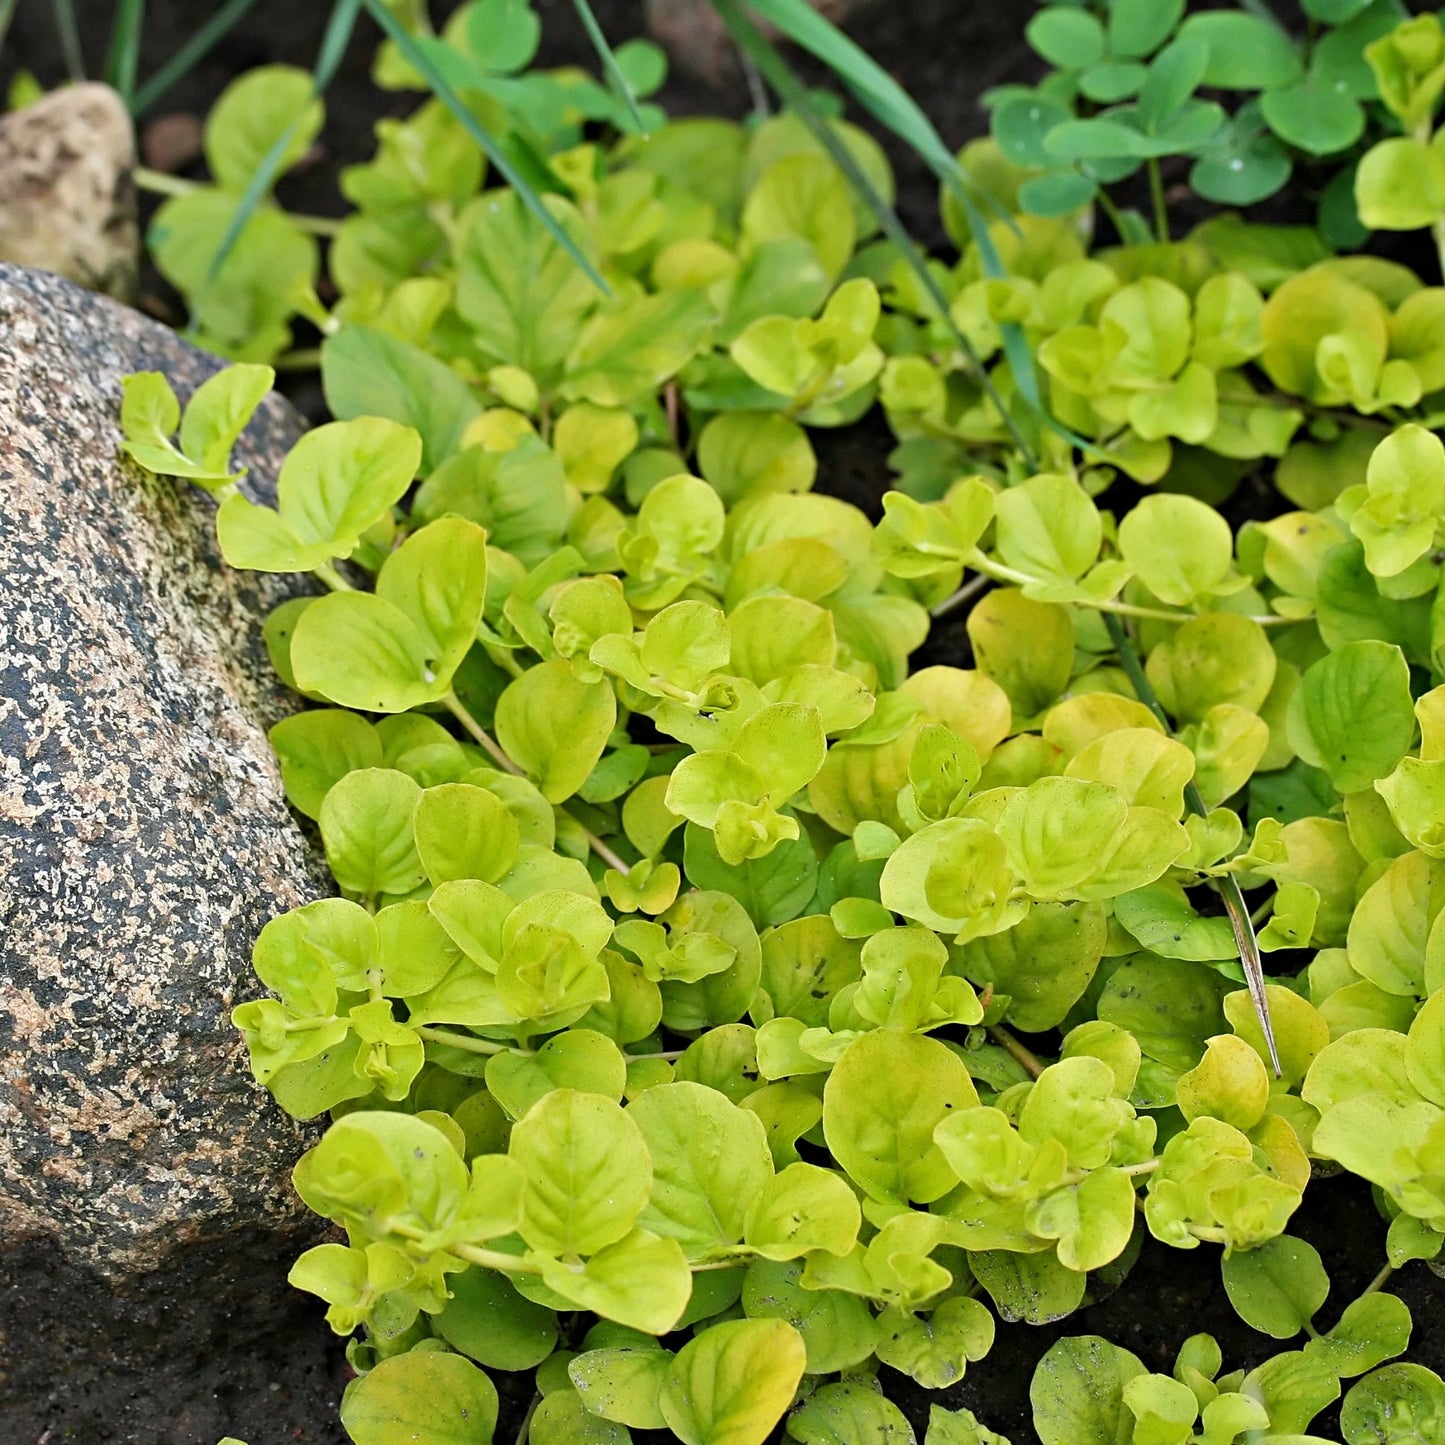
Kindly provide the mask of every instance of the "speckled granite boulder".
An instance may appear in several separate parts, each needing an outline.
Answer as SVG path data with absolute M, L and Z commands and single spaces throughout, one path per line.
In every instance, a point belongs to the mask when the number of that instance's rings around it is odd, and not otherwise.
M 65 1260 L 110 1283 L 132 1279 L 211 1242 L 229 1267 L 228 1240 L 279 1261 L 288 1251 L 274 1236 L 305 1227 L 287 1177 L 305 1137 L 252 1082 L 227 1016 L 238 992 L 250 994 L 249 947 L 267 918 L 322 892 L 325 876 L 287 810 L 263 729 L 291 706 L 267 663 L 260 630 L 264 615 L 300 583 L 224 569 L 214 543 L 210 499 L 117 460 L 120 378 L 137 369 L 161 369 L 184 396 L 220 365 L 147 318 L 50 275 L 0 264 L 0 1121 L 0 1249 L 23 1238 L 54 1240 Z M 300 422 L 283 400 L 270 396 L 237 450 L 258 493 L 267 490 Z

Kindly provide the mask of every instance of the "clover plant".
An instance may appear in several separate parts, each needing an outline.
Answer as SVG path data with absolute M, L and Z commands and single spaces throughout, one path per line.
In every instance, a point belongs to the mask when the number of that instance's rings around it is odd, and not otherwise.
M 1273 196 L 1288 184 L 1301 161 L 1330 160 L 1341 167 L 1324 192 L 1320 224 L 1337 242 L 1359 244 L 1365 226 L 1380 224 L 1349 204 L 1352 153 L 1371 125 L 1370 104 L 1384 98 L 1376 67 L 1366 63 L 1367 47 L 1393 31 L 1409 12 L 1399 0 L 1302 0 L 1307 33 L 1298 37 L 1264 4 L 1186 11 L 1186 0 L 1046 0 L 1024 30 L 1031 48 L 1052 68 L 1037 86 L 1002 86 L 990 93 L 992 135 L 1005 156 L 1026 172 L 1017 194 L 1022 210 L 1044 216 L 1069 214 L 1096 200 L 1106 208 L 1125 241 L 1169 237 L 1161 160 L 1188 159 L 1188 186 L 1198 197 L 1226 206 L 1249 206 Z M 1151 224 L 1134 211 L 1119 211 L 1105 189 L 1146 171 L 1153 200 Z
M 271 729 L 286 797 L 323 846 L 338 892 L 271 920 L 254 944 L 260 996 L 235 1009 L 255 1075 L 296 1118 L 328 1122 L 294 1172 L 300 1197 L 345 1234 L 302 1255 L 291 1280 L 324 1301 L 356 1371 L 341 1416 L 357 1445 L 491 1440 L 499 1399 L 487 1371 L 535 1371 L 532 1442 L 619 1441 L 664 1428 L 689 1445 L 915 1439 L 876 1378 L 882 1364 L 938 1391 L 990 1352 L 999 1320 L 1046 1324 L 1079 1308 L 1099 1271 L 1124 1274 L 1140 1240 L 1219 1253 L 1224 1290 L 1248 1326 L 1303 1346 L 1231 1374 L 1207 1335 L 1185 1340 L 1172 1377 L 1094 1336 L 1061 1340 L 1034 1378 L 1035 1425 L 1045 1443 L 1297 1441 L 1340 1392 L 1348 1442 L 1438 1437 L 1445 1385 L 1403 1354 L 1411 1320 L 1384 1282 L 1445 1239 L 1445 606 L 1445 448 L 1437 437 L 1445 289 L 1378 257 L 1336 258 L 1316 233 L 1213 218 L 1182 241 L 1089 251 L 1073 222 L 1020 211 L 932 267 L 947 318 L 796 115 L 744 125 L 623 112 L 594 81 L 523 74 L 537 38 L 525 4 L 480 0 L 427 43 L 565 186 L 548 213 L 608 283 L 598 290 L 436 102 L 380 127 L 378 157 L 345 177 L 355 205 L 328 253 L 335 305 L 308 298 L 332 420 L 296 443 L 266 506 L 230 465 L 230 447 L 273 377 L 254 361 L 221 372 L 182 407 L 159 375 L 130 378 L 121 421 L 134 460 L 213 491 L 226 563 L 318 579 L 264 627 L 277 672 L 310 703 Z M 1195 86 L 1268 86 L 1262 111 L 1284 140 L 1390 7 L 1316 3 L 1311 70 L 1281 38 L 1275 79 L 1210 72 L 1206 38 L 1256 16 L 1145 8 L 1118 1 L 1101 22 L 1086 6 L 1043 10 L 1030 33 L 1074 64 L 1045 94 L 1131 106 L 1096 125 L 1151 136 L 1149 157 L 1224 119 Z M 1368 1180 L 1389 1223 L 1387 1268 L 1325 1329 L 1326 1266 L 1290 1226 L 1318 1166 Z M 853 422 L 877 402 L 899 440 L 878 518 L 819 490 L 812 432 Z M 1411 20 L 1367 52 L 1387 108 L 1424 128 L 1439 92 L 1430 25 Z M 959 664 L 910 665 L 935 620 L 963 618 Z M 928 1443 L 1000 1441 L 968 1412 L 934 1408 Z M 840 120 L 833 131 L 882 193 L 892 182 L 877 145 Z M 235 332 L 247 357 L 275 350 L 272 314 Z M 220 276 L 213 304 L 241 305 L 246 285 Z M 408 82 L 393 47 L 378 59 L 384 84 Z M 1003 418 L 1031 387 L 1044 407 Z

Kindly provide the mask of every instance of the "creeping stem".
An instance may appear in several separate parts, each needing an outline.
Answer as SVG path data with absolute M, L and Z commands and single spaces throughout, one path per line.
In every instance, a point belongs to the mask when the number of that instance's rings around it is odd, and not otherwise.
M 448 709 L 468 733 L 497 763 L 501 769 L 515 776 L 522 776 L 524 771 L 514 763 L 496 741 L 477 721 L 452 692 L 443 700 Z M 590 849 L 606 866 L 626 875 L 631 867 L 618 854 L 593 833 L 587 829 L 571 814 L 566 814 L 581 828 Z
M 205 188 L 202 183 L 175 176 L 139 165 L 132 170 L 132 178 L 136 186 L 153 193 L 170 197 L 184 196 Z M 339 234 L 342 222 L 332 218 L 287 212 L 287 218 L 299 229 L 314 236 L 331 238 Z

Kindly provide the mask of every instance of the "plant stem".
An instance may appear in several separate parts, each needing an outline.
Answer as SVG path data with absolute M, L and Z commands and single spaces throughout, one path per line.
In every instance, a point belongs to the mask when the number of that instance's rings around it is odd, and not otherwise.
M 987 574 L 980 572 L 972 579 L 964 584 L 930 610 L 930 615 L 935 619 L 941 618 L 968 602 L 985 590 L 992 580 Z
M 529 1437 L 530 1428 L 534 1415 L 540 1404 L 542 1398 L 540 1394 L 534 1394 L 521 1423 L 516 1439 L 516 1445 L 525 1445 Z
M 169 197 L 182 197 L 206 188 L 203 183 L 172 175 L 142 166 L 136 166 L 132 172 L 132 177 L 138 188 Z M 341 221 L 331 218 L 287 212 L 287 218 L 301 230 L 315 236 L 331 238 L 340 233 Z
M 1125 242 L 1125 228 L 1123 216 L 1117 205 L 1101 186 L 1097 192 L 1096 199 L 1116 231 L 1118 239 L 1121 244 Z
M 470 1034 L 458 1034 L 445 1029 L 424 1025 L 417 1028 L 418 1035 L 425 1040 L 467 1052 L 491 1056 L 507 1053 L 530 1057 L 535 1051 L 494 1041 L 482 1039 Z
M 52 0 L 52 10 L 63 53 L 69 80 L 73 83 L 81 83 L 86 79 L 84 58 L 72 0 Z
M 1264 973 L 1252 924 L 1237 880 L 1231 874 L 1214 881 L 1230 920 L 1248 988 L 1276 1076 L 1281 1076 L 1282 1070 L 1271 1021 Z M 1173 735 L 1170 720 L 1158 700 L 1122 624 L 1107 612 L 1102 615 L 1121 665 L 1134 688 L 1138 699 L 1154 713 L 1169 734 Z M 1185 801 L 1189 811 L 1206 818 L 1208 812 L 1193 781 L 1185 786 Z
M 1008 1053 L 1035 1079 L 1041 1075 L 1045 1067 L 1035 1054 L 1031 1051 L 1015 1036 L 1001 1025 L 989 1025 L 987 1032 Z
M 331 562 L 319 564 L 312 573 L 331 590 L 336 592 L 355 591 L 356 589 L 342 577 Z
M 937 620 L 969 600 L 990 580 L 1023 587 L 1043 583 L 1050 579 L 1035 576 L 995 561 L 975 547 L 965 560 L 965 565 L 981 574 L 931 609 L 931 616 Z M 1081 600 L 1075 605 L 1088 606 L 1101 613 L 1174 623 L 1186 622 L 1198 614 L 1143 606 L 1112 600 L 1090 600 Z M 1286 625 L 1296 620 L 1271 615 L 1249 617 L 1252 621 L 1262 626 Z
M 1170 238 L 1167 211 L 1160 164 L 1157 158 L 1150 158 L 1147 166 L 1154 216 L 1156 235 L 1160 243 L 1167 244 Z
M 289 372 L 318 369 L 321 363 L 321 352 L 319 348 L 305 348 L 282 354 L 272 362 L 273 368 L 281 372 Z
M 1362 1292 L 1361 1298 L 1378 1291 L 1387 1283 L 1395 1271 L 1395 1266 L 1386 1264 Z
M 501 769 L 515 776 L 524 776 L 523 770 L 515 764 L 495 740 L 476 720 L 454 693 L 448 693 L 442 702 L 469 734 L 493 759 Z M 631 866 L 591 831 L 578 823 L 592 852 L 607 866 L 626 876 Z
M 502 770 L 514 776 L 524 776 L 523 770 L 517 766 L 453 693 L 449 693 L 443 700 L 444 704 L 468 733 L 493 759 Z

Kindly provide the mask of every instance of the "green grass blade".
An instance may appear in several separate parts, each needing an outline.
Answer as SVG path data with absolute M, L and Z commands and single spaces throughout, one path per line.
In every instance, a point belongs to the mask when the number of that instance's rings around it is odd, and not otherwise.
M 885 198 L 877 191 L 845 145 L 815 107 L 806 90 L 777 51 L 742 11 L 735 0 L 713 0 L 714 6 L 745 53 L 784 102 L 799 115 L 879 221 L 886 235 L 895 243 L 974 370 L 983 389 L 998 410 L 1017 448 L 1030 465 L 1034 464 L 1033 450 L 1018 423 L 1005 405 L 979 355 L 950 317 L 949 305 L 918 248 Z
M 478 121 L 423 49 L 380 0 L 361 0 L 370 14 L 395 44 L 402 55 L 426 80 L 433 93 L 455 117 L 493 165 L 579 268 L 604 295 L 611 295 L 611 290 L 592 264 L 547 209 L 536 189 L 521 175 L 495 139 Z
M 978 199 L 981 195 L 1000 218 L 1013 223 L 1003 206 L 968 176 L 922 110 L 903 88 L 863 50 L 804 0 L 748 0 L 749 5 L 790 39 L 829 67 L 868 112 L 916 151 L 959 200 L 980 247 L 981 258 L 990 275 L 1003 276 L 1003 267 L 979 212 Z
M 608 79 L 624 100 L 639 134 L 645 133 L 645 126 L 637 98 L 619 65 L 612 49 L 594 15 L 588 0 L 573 0 L 574 7 L 601 62 Z
M 816 11 L 806 0 L 747 0 L 750 6 L 796 43 L 832 69 L 864 108 L 914 149 L 959 200 L 978 249 L 985 274 L 998 280 L 1007 273 L 979 205 L 979 198 L 1016 233 L 1016 223 L 996 197 L 972 180 L 938 135 L 931 122 L 903 88 L 852 41 Z M 1049 428 L 1086 453 L 1099 457 L 1098 447 L 1058 424 L 1045 406 L 1034 360 L 1021 327 L 1016 322 L 1000 325 L 1001 342 L 1021 397 Z M 715 6 L 722 14 L 724 6 L 715 0 Z
M 0 48 L 3 48 L 6 39 L 11 25 L 18 2 L 18 0 L 0 0 Z
M 113 25 L 110 46 L 105 64 L 104 78 L 120 95 L 128 110 L 134 115 L 134 99 L 140 46 L 144 25 L 146 0 L 119 0 Z
M 1247 986 L 1267 1047 L 1276 1076 L 1281 1075 L 1281 1065 L 1272 1023 L 1266 986 L 1267 982 L 1252 922 L 1237 879 L 1232 873 L 1213 881 L 1229 917 Z M 1159 701 L 1120 618 L 1115 613 L 1099 612 L 1121 664 L 1134 689 L 1137 697 L 1160 721 L 1166 736 L 1173 736 L 1171 721 Z M 1193 781 L 1185 787 L 1186 808 L 1196 816 L 1205 817 L 1208 811 Z
M 213 282 L 246 226 L 275 183 L 302 117 L 298 115 L 270 147 L 239 199 L 234 213 L 208 270 L 206 281 L 207 288 Z M 313 95 L 318 97 L 324 92 L 340 63 L 355 26 L 362 0 L 337 0 L 325 32 L 313 76 Z
M 85 63 L 72 0 L 52 0 L 52 9 L 69 78 L 73 82 L 78 83 L 85 79 Z
M 154 76 L 136 91 L 133 107 L 133 114 L 139 114 L 149 109 L 194 68 L 244 17 L 253 7 L 257 0 L 230 0 L 216 11 Z

